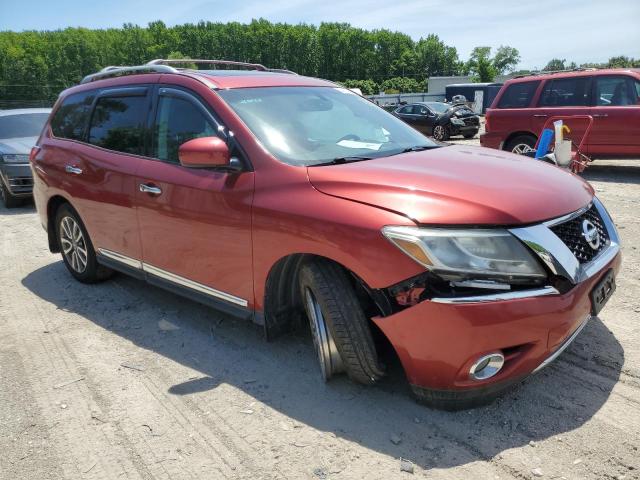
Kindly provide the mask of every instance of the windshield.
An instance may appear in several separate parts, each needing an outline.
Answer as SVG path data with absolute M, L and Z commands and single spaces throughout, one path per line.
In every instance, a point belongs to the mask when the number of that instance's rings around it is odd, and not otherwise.
M 0 139 L 6 139 L 26 137 L 34 137 L 40 135 L 43 127 L 48 117 L 48 113 L 29 113 L 27 114 L 20 114 L 0 116 Z
M 268 87 L 223 90 L 217 93 L 230 105 L 266 148 L 281 161 L 292 165 L 307 166 L 325 163 L 338 158 L 351 157 L 375 158 L 399 153 L 409 148 L 419 146 L 434 147 L 438 145 L 381 108 L 347 89 L 328 87 Z
M 431 109 L 438 113 L 444 113 L 451 108 L 451 105 L 443 103 L 437 102 L 431 102 L 426 104 L 431 108 L 429 109 Z

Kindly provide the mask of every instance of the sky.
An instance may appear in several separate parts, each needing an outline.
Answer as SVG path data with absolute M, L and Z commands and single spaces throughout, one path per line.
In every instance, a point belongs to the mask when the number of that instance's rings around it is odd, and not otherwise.
M 274 22 L 319 24 L 324 21 L 346 22 L 358 27 L 369 29 L 385 28 L 406 33 L 416 40 L 431 33 L 437 34 L 447 45 L 456 47 L 462 60 L 466 60 L 474 47 L 507 45 L 517 48 L 522 56 L 519 68 L 543 68 L 552 57 L 578 62 L 603 62 L 618 54 L 640 58 L 640 0 L 421 0 L 222 0 L 218 1 L 182 0 L 0 0 L 0 30 L 53 30 L 68 27 L 107 28 L 132 23 L 144 26 L 153 20 L 162 20 L 168 25 L 204 21 L 223 22 L 232 21 L 249 22 L 254 18 L 264 18 Z

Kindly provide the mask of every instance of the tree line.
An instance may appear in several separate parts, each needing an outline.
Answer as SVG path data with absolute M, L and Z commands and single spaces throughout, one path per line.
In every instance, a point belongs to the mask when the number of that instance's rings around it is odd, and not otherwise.
M 428 76 L 454 75 L 473 70 L 475 65 L 461 61 L 455 47 L 449 46 L 432 34 L 414 41 L 409 35 L 384 29 L 368 30 L 354 27 L 346 23 L 322 23 L 318 26 L 305 24 L 292 25 L 259 19 L 246 24 L 204 22 L 169 27 L 160 21 L 150 22 L 146 28 L 127 23 L 121 28 L 97 29 L 73 28 L 51 31 L 0 32 L 0 97 L 19 90 L 29 98 L 42 98 L 57 94 L 63 88 L 76 84 L 84 76 L 109 65 L 138 65 L 155 58 L 217 58 L 260 63 L 273 68 L 286 68 L 301 74 L 320 77 L 349 84 L 363 82 L 365 93 L 376 93 L 380 90 L 424 90 Z M 517 64 L 519 58 L 514 48 L 515 54 L 500 70 Z
M 216 58 L 261 63 L 269 67 L 289 69 L 301 74 L 324 78 L 362 89 L 363 93 L 426 91 L 426 80 L 432 76 L 471 75 L 476 81 L 492 81 L 497 75 L 511 72 L 520 60 L 519 52 L 511 46 L 501 46 L 493 52 L 490 47 L 476 47 L 466 61 L 461 60 L 455 47 L 447 45 L 434 33 L 416 40 L 403 33 L 386 29 L 366 30 L 343 23 L 322 23 L 318 25 L 273 23 L 261 18 L 246 24 L 236 22 L 218 23 L 205 21 L 169 27 L 159 20 L 145 27 L 126 23 L 122 28 L 96 29 L 73 28 L 51 31 L 0 32 L 0 102 L 55 98 L 62 89 L 78 83 L 86 75 L 109 65 L 139 65 L 155 58 Z M 617 64 L 639 62 L 625 57 L 615 57 Z M 552 67 L 563 66 L 566 61 L 555 59 L 550 62 Z

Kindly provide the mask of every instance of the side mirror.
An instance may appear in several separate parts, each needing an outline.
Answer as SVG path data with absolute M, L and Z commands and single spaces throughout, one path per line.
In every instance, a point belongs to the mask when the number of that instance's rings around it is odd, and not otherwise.
M 194 168 L 228 167 L 231 162 L 229 149 L 224 141 L 217 137 L 200 137 L 188 141 L 179 146 L 178 155 L 181 165 L 185 167 Z

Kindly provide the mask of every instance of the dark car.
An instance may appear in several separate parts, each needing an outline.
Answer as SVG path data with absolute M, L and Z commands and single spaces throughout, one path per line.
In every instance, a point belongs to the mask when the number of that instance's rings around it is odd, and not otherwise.
M 401 106 L 392 113 L 419 131 L 440 141 L 446 141 L 452 136 L 461 135 L 465 138 L 473 138 L 478 132 L 480 124 L 479 117 L 465 105 L 453 105 L 441 102 L 420 102 Z
M 29 154 L 47 120 L 51 109 L 20 109 L 0 111 L 0 195 L 6 208 L 11 208 L 19 205 L 23 198 L 30 197 L 32 193 L 33 180 L 29 164 Z

